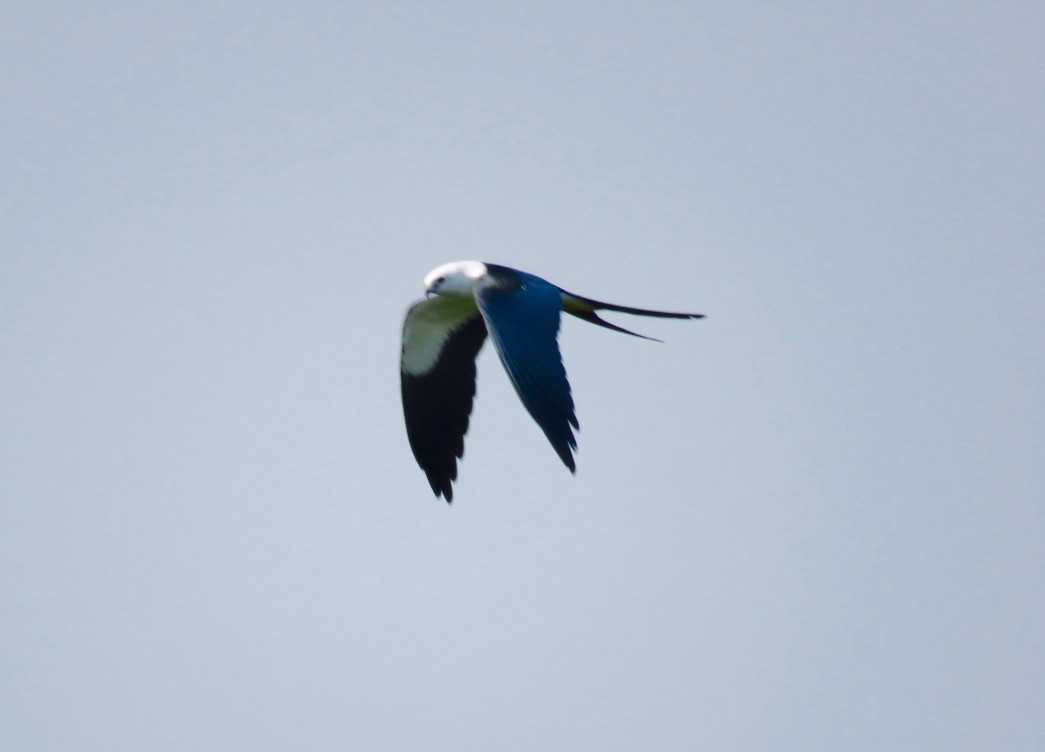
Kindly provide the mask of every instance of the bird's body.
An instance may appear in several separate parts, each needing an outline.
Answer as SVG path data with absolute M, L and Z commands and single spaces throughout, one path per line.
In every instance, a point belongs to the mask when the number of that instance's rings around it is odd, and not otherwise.
M 457 476 L 457 459 L 463 456 L 463 438 L 467 430 L 475 391 L 476 369 L 475 360 L 488 332 L 519 397 L 571 473 L 576 469 L 572 451 L 577 448 L 573 429 L 579 429 L 571 393 L 556 340 L 562 311 L 591 323 L 634 336 L 644 337 L 598 318 L 597 311 L 608 310 L 646 316 L 683 319 L 702 318 L 702 314 L 676 313 L 618 306 L 574 295 L 536 276 L 507 267 L 474 261 L 462 261 L 439 266 L 424 278 L 427 297 L 410 307 L 404 320 L 401 373 L 403 403 L 409 443 L 436 496 L 452 501 L 452 482 Z

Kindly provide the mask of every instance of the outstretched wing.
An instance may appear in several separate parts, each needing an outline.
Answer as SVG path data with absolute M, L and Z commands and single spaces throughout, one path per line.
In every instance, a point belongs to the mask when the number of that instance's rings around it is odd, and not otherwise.
M 415 458 L 425 473 L 436 496 L 443 495 L 448 503 L 453 499 L 452 481 L 457 478 L 457 459 L 463 456 L 464 448 L 463 438 L 468 428 L 476 387 L 476 357 L 486 337 L 486 326 L 474 302 L 466 298 L 437 297 L 417 302 L 407 311 L 403 327 L 401 365 L 401 390 L 408 439 Z
M 569 385 L 556 339 L 560 321 L 561 293 L 553 286 L 528 275 L 520 282 L 505 284 L 494 281 L 478 286 L 475 291 L 476 300 L 501 360 L 523 404 L 540 427 L 563 462 L 573 473 L 576 469 L 572 451 L 578 445 L 571 427 L 579 429 Z

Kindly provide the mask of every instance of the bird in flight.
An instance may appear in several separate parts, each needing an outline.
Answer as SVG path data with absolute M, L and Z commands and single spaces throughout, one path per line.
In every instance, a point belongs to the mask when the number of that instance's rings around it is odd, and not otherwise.
M 573 474 L 577 470 L 572 452 L 578 446 L 572 429 L 579 429 L 570 388 L 557 342 L 561 311 L 608 329 L 651 340 L 600 318 L 596 311 L 606 310 L 644 316 L 681 319 L 703 318 L 702 314 L 666 312 L 615 305 L 575 295 L 539 277 L 504 266 L 473 261 L 459 261 L 439 266 L 425 277 L 426 298 L 413 304 L 406 313 L 402 334 L 401 377 L 402 400 L 409 443 L 437 498 L 442 494 L 448 503 L 453 499 L 452 481 L 457 479 L 457 459 L 462 457 L 476 386 L 476 358 L 489 332 L 501 361 L 523 405 L 542 430 L 564 464 Z

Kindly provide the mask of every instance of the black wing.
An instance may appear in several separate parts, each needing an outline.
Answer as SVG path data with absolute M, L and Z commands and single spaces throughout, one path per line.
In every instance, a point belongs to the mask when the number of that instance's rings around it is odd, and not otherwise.
M 485 340 L 487 328 L 473 300 L 445 297 L 437 297 L 417 303 L 408 310 L 404 323 L 401 363 L 401 390 L 408 439 L 415 458 L 425 473 L 436 496 L 443 495 L 448 503 L 453 499 L 452 481 L 457 478 L 457 459 L 463 456 L 464 448 L 463 438 L 468 428 L 476 387 L 476 357 Z
M 558 289 L 542 280 L 528 276 L 523 279 L 529 283 L 512 286 L 499 286 L 495 284 L 480 287 L 476 292 L 478 306 L 487 324 L 499 356 L 522 403 L 544 433 L 561 460 L 572 473 L 577 470 L 572 452 L 578 446 L 572 428 L 579 428 L 570 389 L 557 341 L 560 319 L 561 296 Z

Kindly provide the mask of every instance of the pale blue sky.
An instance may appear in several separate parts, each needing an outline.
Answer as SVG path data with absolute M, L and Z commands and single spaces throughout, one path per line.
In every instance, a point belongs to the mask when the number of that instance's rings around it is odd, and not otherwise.
M 1045 747 L 1043 444 L 1043 59 L 1041 3 L 530 3 L 526 4 L 5 3 L 0 14 L 0 421 L 0 748 L 8 750 L 450 749 L 1039 750 Z M 399 325 L 432 266 L 467 257 L 518 266 L 581 294 L 630 305 L 707 312 L 704 322 L 615 320 L 667 342 L 647 343 L 568 320 L 560 336 L 581 424 L 577 477 L 568 474 L 519 404 L 494 355 L 481 355 L 478 399 L 453 507 L 434 499 L 407 446 L 398 397 Z

